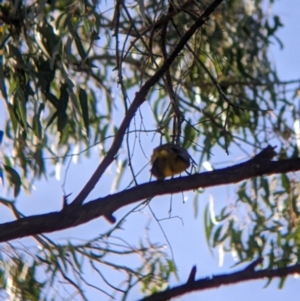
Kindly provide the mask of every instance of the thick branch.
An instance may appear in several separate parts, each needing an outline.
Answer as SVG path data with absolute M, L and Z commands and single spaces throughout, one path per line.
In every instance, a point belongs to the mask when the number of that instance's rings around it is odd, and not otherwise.
M 229 274 L 224 274 L 216 276 L 212 276 L 211 278 L 200 279 L 193 282 L 188 282 L 185 284 L 172 288 L 168 289 L 163 292 L 157 293 L 140 300 L 143 301 L 162 301 L 169 300 L 176 297 L 189 293 L 201 290 L 202 291 L 208 289 L 217 288 L 223 285 L 229 285 L 251 280 L 255 280 L 269 278 L 284 277 L 295 273 L 300 274 L 300 264 L 298 264 L 293 266 L 271 270 L 267 270 L 267 269 L 255 271 L 255 270 L 247 268 L 238 272 L 233 273 Z
M 81 191 L 72 202 L 71 207 L 81 205 L 94 187 L 106 169 L 113 161 L 122 143 L 124 135 L 126 131 L 129 126 L 131 121 L 138 109 L 144 102 L 149 91 L 159 80 L 168 69 L 179 54 L 184 48 L 184 47 L 188 41 L 199 28 L 205 23 L 216 8 L 220 5 L 223 0 L 215 0 L 206 10 L 185 33 L 166 61 L 163 64 L 149 80 L 143 85 L 138 93 L 137 93 L 122 122 L 111 146 L 102 162 L 101 162 L 92 176 Z
M 273 148 L 269 146 L 259 154 L 249 161 L 230 167 L 179 178 L 169 180 L 149 182 L 118 193 L 94 200 L 79 207 L 73 207 L 69 206 L 59 212 L 54 212 L 46 214 L 30 216 L 11 222 L 5 223 L 0 225 L 0 242 L 6 241 L 22 237 L 61 230 L 80 225 L 98 217 L 103 216 L 112 221 L 111 215 L 117 210 L 125 206 L 160 195 L 176 193 L 183 191 L 194 190 L 200 188 L 204 188 L 240 182 L 244 180 L 263 175 L 278 174 L 296 171 L 300 171 L 300 158 L 291 159 L 276 161 L 270 161 L 274 153 Z

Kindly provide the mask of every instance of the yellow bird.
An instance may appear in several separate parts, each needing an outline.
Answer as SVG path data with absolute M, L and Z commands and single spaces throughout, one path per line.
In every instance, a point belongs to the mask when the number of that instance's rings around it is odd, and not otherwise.
M 185 170 L 190 166 L 190 156 L 186 150 L 182 147 L 171 143 L 167 143 L 159 146 L 154 149 L 151 158 L 152 167 L 150 171 L 155 177 L 159 180 L 163 179 L 167 177 L 179 174 Z

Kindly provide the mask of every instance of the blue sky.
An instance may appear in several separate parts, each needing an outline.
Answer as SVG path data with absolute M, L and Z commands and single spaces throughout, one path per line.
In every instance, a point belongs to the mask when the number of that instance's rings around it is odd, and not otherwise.
M 284 25 L 279 32 L 279 37 L 285 46 L 281 51 L 275 42 L 270 51 L 271 58 L 276 66 L 281 80 L 300 79 L 300 33 L 299 29 L 300 7 L 300 1 L 290 0 L 282 0 L 280 1 L 275 1 L 273 12 L 279 15 Z M 264 288 L 266 281 L 254 281 L 242 284 L 234 285 L 213 290 L 182 297 L 176 300 L 188 301 L 195 300 L 224 301 L 222 300 L 239 301 L 261 301 L 265 300 L 280 301 L 284 299 L 293 300 L 300 292 L 299 288 L 300 286 L 299 278 L 289 277 L 282 291 L 278 289 L 278 280 L 274 280 L 267 288 Z M 239 267 L 231 269 L 220 269 L 224 272 L 237 271 Z M 216 270 L 213 265 L 213 274 L 222 273 Z M 201 277 L 206 274 L 201 272 Z M 216 193 L 215 198 L 218 198 Z M 209 274 L 209 267 L 207 271 Z

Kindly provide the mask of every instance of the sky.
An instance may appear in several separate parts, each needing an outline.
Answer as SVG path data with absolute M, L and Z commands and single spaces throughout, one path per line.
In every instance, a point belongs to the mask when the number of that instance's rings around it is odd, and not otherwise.
M 300 2 L 292 0 L 275 1 L 273 12 L 280 16 L 284 26 L 279 32 L 279 36 L 285 47 L 280 51 L 278 44 L 274 44 L 270 51 L 270 55 L 276 66 L 281 80 L 287 80 L 300 78 L 300 43 L 299 45 L 300 37 L 299 25 L 300 11 Z M 246 301 L 261 301 L 265 300 L 280 301 L 284 299 L 289 300 L 294 300 L 299 294 L 300 281 L 299 278 L 289 277 L 282 291 L 278 289 L 278 280 L 274 280 L 267 288 L 264 288 L 266 281 L 253 281 L 241 284 L 229 286 L 181 297 L 175 300 L 189 301 L 196 300 L 224 301 L 222 300 L 239 301 L 241 300 Z M 228 269 L 223 269 L 219 270 L 213 262 L 213 274 L 223 273 L 221 271 L 229 273 L 233 271 L 239 270 L 239 267 Z M 202 277 L 209 274 L 210 267 L 206 270 L 207 266 L 203 262 L 201 273 L 196 275 Z M 215 199 L 218 199 L 218 194 L 214 194 Z M 205 259 L 211 255 L 206 254 Z
M 222 207 L 232 196 L 233 186 L 227 186 L 210 189 L 199 197 L 199 217 L 194 219 L 193 197 L 192 193 L 185 194 L 187 201 L 183 203 L 181 194 L 172 197 L 172 214 L 175 218 L 160 222 L 172 248 L 179 275 L 180 281 L 172 280 L 171 286 L 179 285 L 187 280 L 191 269 L 195 264 L 197 268 L 196 279 L 224 273 L 231 273 L 243 268 L 240 267 L 231 268 L 233 262 L 230 255 L 226 255 L 223 266 L 219 268 L 219 260 L 217 252 L 211 255 L 204 236 L 203 211 L 208 202 L 209 198 L 213 198 L 214 203 Z M 278 34 L 284 45 L 284 49 L 280 50 L 278 44 L 274 44 L 270 52 L 271 57 L 277 67 L 282 80 L 300 78 L 300 42 L 299 20 L 300 16 L 300 1 L 290 0 L 275 1 L 274 12 L 280 15 L 284 26 Z M 202 300 L 217 301 L 229 300 L 234 301 L 260 301 L 265 300 L 280 301 L 284 298 L 293 300 L 299 293 L 300 279 L 289 277 L 283 289 L 278 291 L 278 280 L 274 280 L 268 287 L 264 288 L 266 281 L 256 281 L 185 295 L 176 299 L 182 301 Z M 53 176 L 48 182 L 41 183 L 31 196 L 21 194 L 20 211 L 30 215 L 56 210 L 61 207 L 61 199 L 62 193 L 61 184 Z M 153 221 L 150 210 L 145 210 L 134 214 L 134 218 L 128 220 L 125 230 L 129 236 L 143 234 L 143 229 L 148 220 L 152 220 L 149 227 L 149 235 L 155 240 L 167 243 L 164 236 L 157 223 Z M 72 166 L 68 173 L 66 189 L 76 195 L 83 184 L 88 180 L 90 173 L 95 167 L 93 160 L 82 159 L 78 166 Z M 97 219 L 83 226 L 68 230 L 67 237 L 85 238 L 87 236 L 92 237 L 110 228 L 105 219 Z M 169 196 L 162 198 L 157 198 L 151 203 L 151 207 L 158 219 L 168 217 L 169 201 L 165 201 Z M 12 219 L 7 211 L 0 207 L 1 222 Z M 99 186 L 91 193 L 90 198 L 98 197 L 102 190 Z M 116 213 L 117 219 L 122 217 L 129 209 L 125 207 Z M 50 235 L 51 239 L 65 237 L 65 233 L 58 232 Z M 99 295 L 89 292 L 90 301 L 99 300 Z M 141 297 L 137 290 L 131 297 L 131 301 Z M 52 191 L 50 194 L 45 194 L 45 189 L 50 186 Z M 107 183 L 102 183 L 103 187 Z M 26 238 L 23 242 L 28 242 Z

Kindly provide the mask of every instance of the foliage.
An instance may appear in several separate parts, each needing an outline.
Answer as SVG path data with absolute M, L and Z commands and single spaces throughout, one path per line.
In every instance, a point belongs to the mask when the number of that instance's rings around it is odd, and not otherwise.
M 4 178 L 14 190 L 14 197 L 18 196 L 20 189 L 30 193 L 35 182 L 43 177 L 50 178 L 56 166 L 71 164 L 70 158 L 84 155 L 91 159 L 93 149 L 100 153 L 101 159 L 105 158 L 120 128 L 121 121 L 128 113 L 136 92 L 160 70 L 184 35 L 209 5 L 208 1 L 162 1 L 155 0 L 131 2 L 121 1 L 7 1 L 0 3 L 0 18 L 1 24 L 0 49 L 3 59 L 0 68 L 0 87 L 7 111 L 1 154 Z M 112 184 L 115 192 L 148 180 L 149 144 L 153 149 L 161 142 L 179 142 L 193 155 L 193 172 L 200 172 L 203 162 L 212 160 L 212 154 L 220 148 L 226 154 L 237 148 L 243 154 L 255 153 L 265 145 L 275 142 L 280 158 L 297 157 L 299 152 L 299 109 L 289 91 L 294 91 L 296 81 L 282 82 L 268 56 L 270 45 L 276 43 L 282 47 L 276 33 L 282 25 L 279 16 L 267 14 L 263 1 L 225 0 L 195 33 L 159 80 L 153 85 L 126 132 L 125 138 L 113 163 L 114 180 Z M 148 294 L 165 289 L 172 274 L 176 276 L 175 264 L 160 250 L 162 246 L 144 240 L 139 247 L 122 243 L 117 245 L 110 235 L 120 229 L 116 226 L 112 232 L 81 244 L 71 241 L 58 244 L 43 235 L 35 236 L 42 248 L 25 260 L 20 253 L 15 257 L 1 259 L 1 287 L 7 287 L 9 276 L 17 279 L 26 265 L 28 270 L 26 281 L 33 281 L 36 291 L 25 297 L 31 300 L 39 300 L 44 286 L 57 282 L 57 275 L 69 283 L 85 299 L 84 290 L 76 281 L 77 277 L 86 284 L 112 297 L 119 291 L 125 299 L 134 285 L 141 284 L 142 293 Z M 284 175 L 258 178 L 242 183 L 236 190 L 236 199 L 214 217 L 207 208 L 204 219 L 207 239 L 212 248 L 218 246 L 226 251 L 235 253 L 239 263 L 267 256 L 269 268 L 286 266 L 299 261 L 300 248 L 299 223 L 298 180 L 296 176 Z M 113 286 L 101 273 L 98 264 L 124 272 L 126 284 L 122 289 Z M 133 268 L 105 260 L 113 254 L 141 256 L 141 263 Z M 83 262 L 88 263 L 103 281 L 104 289 L 90 283 L 82 277 Z M 43 266 L 46 279 L 42 284 L 34 280 L 36 268 Z M 14 202 L 1 200 L 1 204 L 10 207 L 18 219 L 22 217 Z M 127 174 L 126 181 L 120 181 L 123 174 Z M 46 301 L 53 297 L 42 294 Z M 15 268 L 4 269 L 7 264 Z M 114 293 L 106 293 L 110 288 Z

